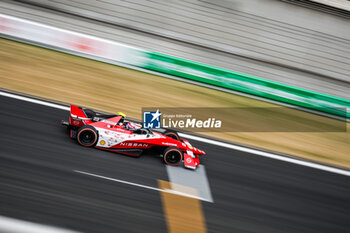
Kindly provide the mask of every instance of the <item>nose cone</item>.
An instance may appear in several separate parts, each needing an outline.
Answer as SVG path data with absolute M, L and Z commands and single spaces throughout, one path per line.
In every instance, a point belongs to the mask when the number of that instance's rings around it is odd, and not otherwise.
M 186 149 L 191 151 L 195 154 L 199 155 L 203 155 L 207 154 L 203 151 L 197 148 L 192 146 L 187 140 L 183 139 L 182 138 L 183 144 L 185 147 L 186 145 Z
M 206 153 L 203 151 L 196 148 L 197 150 L 197 154 L 201 155 L 205 155 Z

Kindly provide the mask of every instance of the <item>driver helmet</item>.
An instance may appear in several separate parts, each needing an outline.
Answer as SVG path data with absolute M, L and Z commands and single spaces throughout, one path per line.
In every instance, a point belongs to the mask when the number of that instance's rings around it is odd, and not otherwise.
M 118 111 L 117 116 L 122 116 L 118 124 L 121 125 L 125 124 L 124 123 L 125 117 L 126 119 L 126 114 L 122 113 L 123 112 L 119 112 Z
M 124 118 L 126 118 L 126 114 L 122 113 L 123 112 L 118 112 L 117 115 L 119 115 L 123 117 Z

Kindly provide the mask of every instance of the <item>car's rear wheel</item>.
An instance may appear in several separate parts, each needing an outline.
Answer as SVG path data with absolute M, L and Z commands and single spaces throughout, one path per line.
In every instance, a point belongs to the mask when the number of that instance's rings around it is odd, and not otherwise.
M 175 147 L 168 147 L 164 150 L 164 154 L 163 156 L 164 162 L 168 165 L 173 166 L 177 166 L 183 159 L 183 154 L 181 150 L 179 148 Z
M 90 147 L 95 145 L 97 141 L 98 137 L 97 131 L 91 126 L 84 126 L 80 128 L 77 135 L 77 140 L 79 144 L 86 147 Z

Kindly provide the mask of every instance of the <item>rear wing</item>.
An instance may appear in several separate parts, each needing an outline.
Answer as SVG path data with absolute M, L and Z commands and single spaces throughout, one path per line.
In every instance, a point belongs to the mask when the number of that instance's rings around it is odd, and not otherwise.
M 92 123 L 92 119 L 88 116 L 82 108 L 75 105 L 70 105 L 70 110 L 69 125 L 71 126 L 78 127 L 78 128 L 88 124 Z
M 87 119 L 88 117 L 85 113 L 82 108 L 75 105 L 70 105 L 70 113 L 71 117 L 81 119 Z

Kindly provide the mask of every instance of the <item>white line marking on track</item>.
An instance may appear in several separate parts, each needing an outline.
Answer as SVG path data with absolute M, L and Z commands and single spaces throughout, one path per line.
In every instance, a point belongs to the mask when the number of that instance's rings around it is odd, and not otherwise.
M 46 106 L 63 110 L 69 111 L 70 109 L 70 107 L 65 106 L 53 103 L 51 103 L 41 100 L 34 99 L 27 97 L 22 96 L 0 91 L 0 95 L 3 96 L 20 100 L 29 102 Z
M 180 136 L 186 138 L 206 143 L 231 149 L 241 151 L 258 155 L 269 158 L 287 162 L 300 165 L 317 169 L 346 176 L 350 176 L 350 171 L 339 168 L 332 167 L 320 164 L 288 157 L 275 154 L 269 152 L 261 151 L 256 149 L 248 148 L 241 146 L 231 144 L 201 137 L 182 133 L 179 133 Z M 3 96 L 20 100 L 42 105 L 63 110 L 69 111 L 70 109 L 69 107 L 47 102 L 43 100 L 38 100 L 10 93 L 0 91 L 0 96 Z
M 138 187 L 156 191 L 169 193 L 173 194 L 187 197 L 197 199 L 204 201 L 210 202 L 209 200 L 193 195 L 192 195 L 174 190 L 164 189 L 160 189 L 155 187 L 139 184 L 122 180 L 104 176 L 99 175 L 87 172 L 76 170 L 73 171 L 75 172 L 99 178 L 117 182 L 124 184 L 130 185 Z

